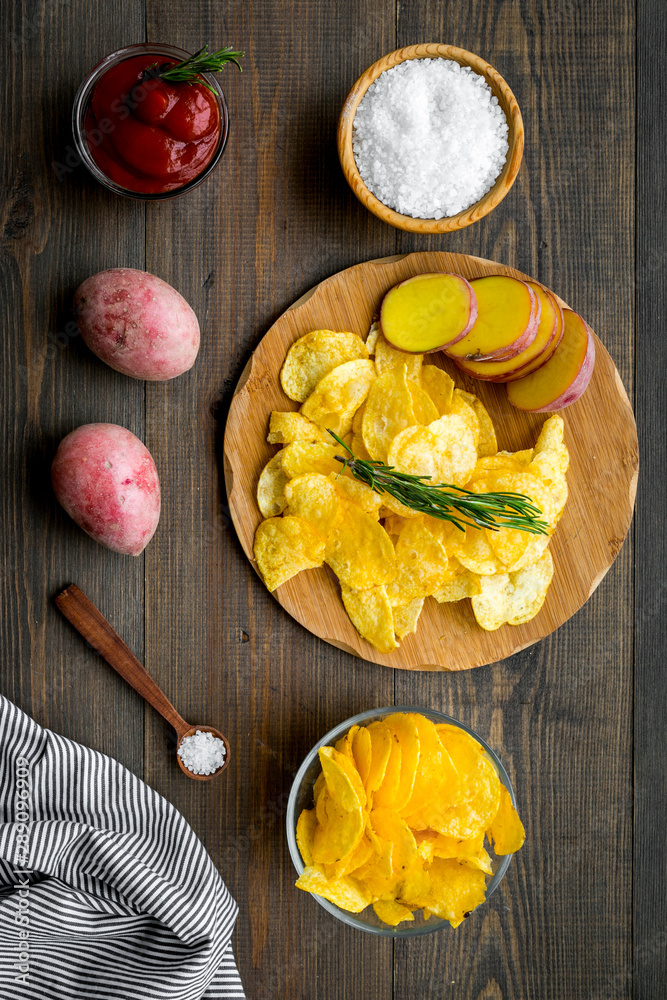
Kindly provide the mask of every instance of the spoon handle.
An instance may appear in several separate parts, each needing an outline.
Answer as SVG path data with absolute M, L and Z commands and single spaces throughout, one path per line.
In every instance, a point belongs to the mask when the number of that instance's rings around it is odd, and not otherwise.
M 160 688 L 150 676 L 144 667 L 96 607 L 75 584 L 71 584 L 55 598 L 55 602 L 62 613 L 99 654 L 168 722 L 174 727 L 179 738 L 189 727 Z

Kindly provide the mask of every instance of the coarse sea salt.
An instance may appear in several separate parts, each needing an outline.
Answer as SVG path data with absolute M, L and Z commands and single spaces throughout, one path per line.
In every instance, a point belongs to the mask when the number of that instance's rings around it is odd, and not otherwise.
M 179 747 L 177 753 L 186 768 L 196 774 L 212 774 L 223 765 L 226 754 L 226 749 L 223 741 L 208 731 L 197 730 L 195 734 L 184 738 Z
M 402 214 L 418 218 L 438 219 L 457 214 L 474 204 L 493 186 L 504 165 L 508 150 L 508 124 L 502 108 L 483 77 L 451 60 L 435 58 L 409 60 L 383 72 L 369 88 L 357 109 L 353 124 L 353 150 L 358 170 L 366 186 L 384 204 Z

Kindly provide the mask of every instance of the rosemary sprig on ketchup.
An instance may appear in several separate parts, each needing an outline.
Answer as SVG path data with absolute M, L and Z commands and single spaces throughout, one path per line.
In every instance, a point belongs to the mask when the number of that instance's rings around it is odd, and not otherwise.
M 242 69 L 238 61 L 244 54 L 229 47 L 208 55 L 208 45 L 181 62 L 168 58 L 156 61 L 155 53 L 132 56 L 114 65 L 100 77 L 93 90 L 85 122 L 85 133 L 91 155 L 102 172 L 118 185 L 137 193 L 156 194 L 172 191 L 188 184 L 204 171 L 214 155 L 220 138 L 221 118 L 218 95 L 201 74 L 219 72 L 230 61 Z

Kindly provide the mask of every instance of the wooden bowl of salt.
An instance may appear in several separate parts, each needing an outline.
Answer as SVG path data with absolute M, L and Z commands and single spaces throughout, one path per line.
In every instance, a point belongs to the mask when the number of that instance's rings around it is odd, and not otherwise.
M 515 97 L 505 80 L 490 64 L 476 55 L 460 48 L 444 44 L 430 43 L 406 47 L 393 51 L 370 66 L 358 79 L 348 95 L 339 118 L 337 138 L 339 158 L 345 176 L 353 192 L 366 208 L 382 220 L 397 228 L 413 232 L 428 234 L 450 232 L 464 228 L 481 219 L 493 210 L 507 194 L 517 176 L 523 155 L 524 133 L 521 113 Z M 405 214 L 391 207 L 370 190 L 360 172 L 353 146 L 358 137 L 355 133 L 355 116 L 362 101 L 382 73 L 408 61 L 446 59 L 482 77 L 505 116 L 508 127 L 507 136 L 508 149 L 504 163 L 491 186 L 473 202 L 451 214 L 438 212 L 439 217 L 422 217 L 419 207 L 413 214 Z M 415 117 L 422 113 L 423 101 L 414 106 Z M 414 192 L 414 183 L 410 185 L 410 178 L 406 177 L 409 194 Z M 391 116 L 391 108 L 382 109 Z M 462 175 L 465 189 L 465 169 Z M 377 193 L 378 185 L 374 184 Z

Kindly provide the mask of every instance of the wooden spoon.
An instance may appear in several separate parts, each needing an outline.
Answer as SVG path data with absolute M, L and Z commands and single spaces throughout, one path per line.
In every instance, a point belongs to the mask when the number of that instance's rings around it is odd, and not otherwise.
M 136 657 L 95 606 L 75 584 L 71 584 L 55 598 L 55 602 L 63 614 L 96 651 L 175 729 L 177 737 L 177 751 L 185 737 L 194 735 L 198 730 L 209 732 L 223 742 L 225 749 L 224 763 L 213 773 L 207 775 L 194 773 L 185 766 L 177 752 L 177 761 L 182 771 L 190 778 L 202 781 L 218 776 L 229 765 L 230 749 L 226 736 L 211 726 L 192 726 L 183 720 L 166 696 Z

